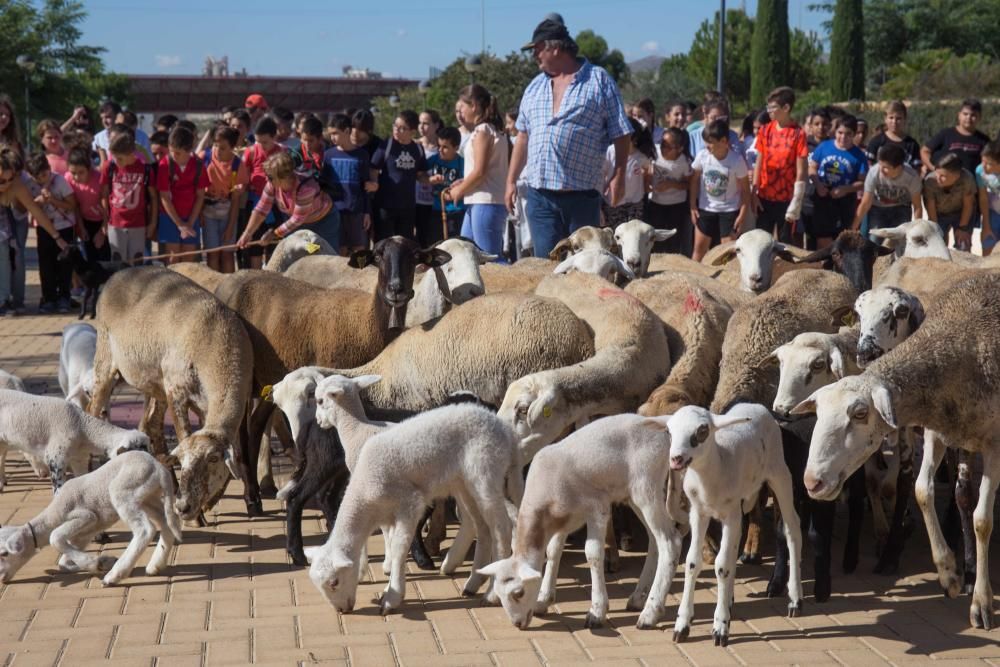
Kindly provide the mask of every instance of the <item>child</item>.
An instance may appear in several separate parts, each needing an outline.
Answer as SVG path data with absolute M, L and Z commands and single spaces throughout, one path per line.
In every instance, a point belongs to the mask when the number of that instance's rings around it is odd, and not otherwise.
M 884 131 L 873 136 L 867 147 L 867 155 L 870 165 L 874 165 L 877 161 L 878 150 L 885 144 L 890 143 L 898 145 L 903 149 L 906 156 L 906 163 L 916 170 L 922 169 L 920 144 L 916 140 L 906 133 L 906 127 L 908 111 L 906 105 L 901 101 L 892 101 L 887 105 L 884 117 Z
M 792 238 L 792 221 L 799 220 L 807 175 L 807 151 L 806 132 L 791 118 L 795 100 L 794 90 L 787 87 L 779 87 L 771 92 L 767 99 L 767 110 L 770 120 L 756 135 L 755 147 L 758 155 L 752 176 L 754 204 L 754 209 L 758 212 L 757 227 L 774 234 L 781 240 L 787 242 Z M 697 203 L 691 200 L 690 204 L 693 208 Z
M 976 99 L 965 99 L 958 114 L 957 126 L 943 129 L 921 148 L 921 159 L 928 172 L 935 170 L 935 160 L 947 153 L 955 153 L 961 161 L 963 167 L 972 174 L 980 163 L 980 158 L 983 148 L 989 141 L 989 137 L 977 129 L 982 113 L 981 103 Z
M 923 192 L 927 219 L 937 222 L 941 229 L 943 237 L 947 243 L 949 230 L 954 230 L 954 247 L 960 250 L 971 251 L 973 210 L 977 192 L 975 176 L 963 168 L 961 161 L 955 153 L 948 153 L 938 160 L 935 171 L 927 175 L 923 184 Z
M 652 251 L 680 253 L 690 257 L 693 242 L 689 208 L 687 200 L 691 173 L 691 160 L 684 153 L 687 133 L 677 127 L 668 127 L 663 130 L 662 139 L 655 147 L 655 159 L 652 170 L 651 189 L 644 220 L 657 229 L 675 229 L 678 233 L 666 241 L 656 242 Z
M 416 217 L 415 224 L 417 241 L 423 247 L 427 247 L 442 239 L 442 229 L 439 217 L 435 220 L 433 205 L 433 187 L 428 183 L 418 181 L 416 185 Z M 438 153 L 438 132 L 443 126 L 442 120 L 438 112 L 428 109 L 420 113 L 418 128 L 420 135 L 419 142 L 427 159 Z
M 355 145 L 352 139 L 352 120 L 346 114 L 338 113 L 331 118 L 329 129 L 334 145 L 323 154 L 323 168 L 325 181 L 336 184 L 341 195 L 334 203 L 340 214 L 340 254 L 347 257 L 351 252 L 368 249 L 371 226 L 370 203 L 368 193 L 378 186 L 371 179 L 371 171 L 368 153 L 363 147 Z
M 110 141 L 110 128 L 115 122 L 118 115 L 122 110 L 121 106 L 115 102 L 108 100 L 101 104 L 99 108 L 99 115 L 103 128 L 94 138 L 93 142 L 92 149 L 99 154 L 101 165 L 108 160 L 108 149 Z
M 1000 141 L 991 141 L 984 148 L 982 154 L 982 162 L 975 172 L 978 189 L 979 209 L 982 215 L 982 224 L 981 237 L 983 256 L 990 256 L 997 242 L 997 236 L 1000 231 Z
M 157 171 L 157 189 L 160 194 L 161 213 L 158 222 L 158 239 L 166 253 L 176 253 L 197 249 L 200 230 L 199 222 L 209 181 L 203 162 L 192 154 L 196 136 L 185 127 L 179 125 L 171 131 L 169 138 L 169 156 L 159 163 Z M 195 261 L 195 257 L 169 258 L 169 264 L 181 261 Z
M 150 164 L 156 165 L 170 154 L 168 146 L 169 140 L 169 136 L 168 132 L 158 131 L 153 133 L 150 137 L 151 152 L 153 160 Z
M 159 198 L 157 193 L 153 165 L 143 163 L 137 158 L 134 138 L 128 132 L 115 136 L 110 145 L 111 160 L 102 167 L 101 174 L 102 195 L 104 200 L 104 207 L 108 212 L 108 239 L 111 251 L 126 260 L 142 257 L 146 239 L 155 238 Z M 155 147 L 159 133 L 154 133 L 150 139 Z
M 441 195 L 444 190 L 450 188 L 453 183 L 464 176 L 464 159 L 457 153 L 461 142 L 461 134 L 456 127 L 444 127 L 437 133 L 438 141 L 438 151 L 427 158 L 429 181 L 433 186 L 433 211 L 434 221 L 440 225 L 442 210 Z M 459 236 L 465 213 L 464 200 L 450 200 L 445 202 L 444 212 L 448 237 Z
M 62 176 L 53 173 L 45 155 L 36 153 L 26 160 L 26 170 L 31 177 L 28 185 L 34 200 L 52 223 L 60 238 L 67 243 L 72 243 L 74 239 L 76 201 L 71 187 Z M 68 313 L 71 307 L 70 294 L 72 272 L 69 263 L 59 261 L 60 247 L 50 235 L 39 231 L 37 238 L 38 263 L 42 293 L 42 300 L 39 310 L 43 313 Z
M 642 219 L 644 212 L 644 204 L 652 178 L 651 168 L 652 162 L 656 157 L 651 131 L 643 125 L 641 121 L 635 118 L 629 118 L 632 129 L 630 150 L 626 165 L 624 194 L 620 203 L 612 208 L 610 204 L 610 178 L 615 168 L 615 146 L 608 146 L 604 163 L 604 200 L 601 205 L 604 218 L 604 225 L 613 228 L 632 219 Z
M 88 151 L 75 147 L 69 154 L 66 180 L 73 190 L 77 203 L 77 236 L 84 241 L 88 259 L 109 260 L 111 256 L 107 240 L 107 214 L 102 202 L 101 173 L 93 167 Z
M 202 158 L 208 174 L 209 183 L 203 210 L 203 249 L 207 251 L 235 243 L 237 223 L 242 196 L 246 191 L 249 181 L 246 166 L 234 150 L 239 138 L 238 132 L 230 127 L 221 124 L 213 133 L 213 146 L 205 151 Z M 224 273 L 235 272 L 235 253 L 231 250 L 208 252 L 206 258 L 209 268 Z
M 853 139 L 854 145 L 862 149 L 866 145 L 869 129 L 867 121 L 861 118 L 857 118 L 857 130 Z
M 905 164 L 905 153 L 900 146 L 893 144 L 884 144 L 877 155 L 878 165 L 869 171 L 865 180 L 863 197 L 855 215 L 852 229 L 858 230 L 865 215 L 869 215 L 869 229 L 891 228 L 922 216 L 921 183 L 919 174 L 911 167 Z
M 298 148 L 292 151 L 293 159 L 300 170 L 313 172 L 317 176 L 321 173 L 324 163 L 324 157 L 327 147 L 323 134 L 323 124 L 318 118 L 310 117 L 303 122 Z
M 832 140 L 823 141 L 809 156 L 810 179 L 815 189 L 814 212 L 805 232 L 816 241 L 817 249 L 826 248 L 853 220 L 857 199 L 857 193 L 863 188 L 865 175 L 868 170 L 867 158 L 862 150 L 856 145 L 854 140 L 858 132 L 857 121 L 854 116 L 846 115 L 839 120 Z
M 745 161 L 740 154 L 730 148 L 728 121 L 714 120 L 708 124 L 705 130 L 706 147 L 695 157 L 689 188 L 689 203 L 691 218 L 695 224 L 694 260 L 699 262 L 711 246 L 736 238 L 740 232 L 747 214 L 750 198 L 748 171 Z
M 292 111 L 283 107 L 275 107 L 270 114 L 274 119 L 277 125 L 277 131 L 275 135 L 275 141 L 287 149 L 293 151 L 299 149 L 300 141 L 300 137 L 296 136 L 294 125 L 295 117 Z
M 37 126 L 36 135 L 43 148 L 51 170 L 55 174 L 64 176 L 68 169 L 67 159 L 68 155 L 63 143 L 63 133 L 57 122 L 53 120 L 48 119 L 40 121 Z
M 228 123 L 232 128 L 237 130 L 239 134 L 239 140 L 235 148 L 238 152 L 242 153 L 250 144 L 249 140 L 251 119 L 249 114 L 245 109 L 237 108 L 231 113 Z
M 265 161 L 271 156 L 287 150 L 275 140 L 278 130 L 276 121 L 268 116 L 263 116 L 254 129 L 255 142 L 245 150 L 243 157 L 249 176 L 249 189 L 247 203 L 247 210 L 252 211 L 260 200 L 268 179 L 263 167 Z M 250 268 L 260 269 L 263 264 L 264 248 L 260 246 L 253 246 L 242 251 Z M 278 223 L 274 211 L 269 209 L 263 224 L 258 228 L 256 240 Z
M 417 114 L 409 109 L 400 112 L 394 120 L 392 137 L 385 141 L 375 153 L 371 162 L 372 168 L 379 172 L 379 189 L 380 209 L 375 234 L 375 242 L 394 235 L 398 235 L 413 239 L 416 213 L 415 184 L 426 170 L 426 159 L 422 147 L 414 141 L 414 133 L 419 120 Z

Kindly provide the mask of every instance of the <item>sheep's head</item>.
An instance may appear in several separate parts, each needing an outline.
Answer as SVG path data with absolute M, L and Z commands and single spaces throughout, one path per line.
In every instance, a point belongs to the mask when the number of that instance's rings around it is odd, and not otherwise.
M 673 414 L 681 407 L 697 403 L 685 389 L 679 385 L 668 382 L 655 389 L 644 404 L 638 408 L 637 413 L 642 416 L 651 417 Z
M 849 476 L 880 448 L 884 438 L 897 428 L 891 393 L 887 387 L 871 380 L 863 374 L 859 376 L 849 376 L 815 392 L 792 410 L 792 414 L 816 414 L 816 424 L 813 431 L 804 478 L 806 490 L 812 498 L 823 501 L 835 500 Z
M 568 273 L 574 270 L 599 276 L 608 281 L 615 282 L 615 277 L 618 276 L 631 281 L 636 277 L 633 272 L 620 258 L 606 250 L 600 249 L 586 249 L 568 257 L 564 260 L 554 269 L 553 273 L 558 274 Z
M 88 368 L 80 377 L 77 383 L 69 389 L 66 396 L 66 400 L 86 412 L 89 408 L 89 403 L 93 394 L 95 381 L 93 368 Z
M 530 623 L 541 586 L 541 573 L 516 556 L 511 557 L 492 563 L 477 571 L 480 575 L 494 577 L 494 588 L 504 609 L 514 626 L 524 631 Z
M 203 511 L 209 509 L 208 504 L 218 499 L 230 478 L 230 473 L 225 461 L 230 455 L 229 442 L 219 433 L 201 430 L 192 434 L 179 443 L 171 452 L 166 465 L 179 464 L 181 469 L 178 479 L 178 488 L 174 507 L 184 520 L 191 520 L 195 518 Z
M 839 234 L 832 244 L 794 261 L 803 264 L 822 262 L 824 270 L 832 270 L 845 276 L 858 293 L 871 289 L 874 263 L 877 257 L 891 254 L 893 249 L 876 244 L 858 232 L 851 230 L 845 230 Z
M 266 399 L 273 401 L 284 414 L 288 420 L 292 437 L 296 440 L 301 429 L 315 418 L 316 409 L 315 400 L 315 392 L 317 385 L 327 376 L 319 368 L 310 366 L 297 369 L 289 373 L 279 382 L 274 385 Z
M 914 295 L 895 287 L 881 287 L 861 293 L 854 305 L 854 310 L 860 321 L 860 333 L 857 351 L 857 364 L 863 368 L 897 346 L 918 329 L 924 318 L 924 311 L 920 300 Z
M 26 524 L 21 526 L 9 526 L 0 528 L 0 581 L 6 585 L 16 574 L 33 556 L 37 551 L 37 542 L 30 526 Z
M 349 378 L 339 375 L 332 375 L 323 379 L 315 388 L 315 417 L 318 424 L 321 428 L 328 429 L 336 427 L 338 406 L 345 400 L 360 403 L 360 392 L 381 380 L 381 376 L 375 375 L 364 375 L 353 378 Z
M 775 241 L 769 233 L 763 230 L 755 229 L 742 234 L 729 249 L 714 260 L 713 265 L 722 265 L 738 258 L 740 265 L 740 288 L 758 294 L 767 290 L 771 285 L 773 273 L 773 261 L 776 256 L 790 262 L 796 259 L 783 243 Z
M 529 461 L 539 449 L 556 441 L 569 424 L 566 418 L 568 410 L 566 401 L 559 387 L 554 383 L 550 372 L 545 371 L 523 377 L 511 384 L 508 388 L 497 416 L 512 426 L 520 442 L 519 447 L 525 461 Z
M 668 230 L 656 229 L 641 220 L 631 220 L 617 226 L 614 233 L 614 239 L 621 251 L 622 260 L 636 276 L 643 277 L 647 275 L 651 255 L 655 243 L 665 241 L 677 234 L 677 230 Z
M 355 606 L 359 572 L 359 564 L 352 559 L 336 551 L 328 551 L 326 547 L 313 550 L 307 550 L 306 556 L 311 558 L 309 576 L 313 584 L 321 593 L 330 605 L 334 607 L 339 613 L 350 613 Z
M 372 250 L 364 250 L 353 252 L 348 265 L 354 268 L 363 268 L 372 263 L 378 267 L 379 275 L 376 289 L 378 298 L 389 309 L 388 330 L 402 329 L 405 325 L 407 305 L 414 295 L 413 285 L 414 275 L 417 265 L 423 264 L 431 268 L 439 267 L 447 263 L 452 257 L 440 248 L 421 249 L 414 241 L 398 236 L 394 236 L 377 242 Z
M 715 415 L 708 410 L 697 406 L 684 406 L 668 418 L 650 419 L 643 422 L 647 427 L 660 430 L 666 429 L 670 436 L 670 467 L 674 470 L 682 470 L 692 465 L 709 450 L 705 446 L 718 430 L 749 421 L 749 417 L 724 415 Z
M 439 288 L 448 301 L 456 305 L 463 303 L 475 297 L 485 294 L 485 287 L 479 269 L 481 265 L 495 261 L 499 256 L 484 252 L 472 241 L 459 236 L 436 243 L 433 247 L 441 249 L 451 257 L 450 261 L 434 269 Z
M 798 335 L 790 342 L 780 346 L 763 360 L 765 364 L 780 364 L 780 375 L 778 389 L 772 406 L 775 413 L 784 418 L 788 418 L 792 409 L 816 390 L 837 381 L 845 376 L 847 372 L 846 361 L 840 349 L 832 342 L 832 335 L 820 333 L 804 333 Z
M 577 229 L 570 236 L 556 244 L 549 255 L 549 259 L 560 262 L 568 256 L 587 249 L 604 249 L 612 252 L 616 250 L 613 231 L 609 228 L 600 228 L 592 226 L 585 226 Z
M 266 265 L 265 270 L 283 272 L 289 268 L 294 262 L 303 257 L 316 254 L 325 255 L 332 255 L 337 254 L 327 241 L 311 230 L 301 229 L 294 232 L 280 241 L 272 252 L 270 261 Z
M 951 260 L 946 241 L 943 237 L 939 226 L 935 222 L 924 219 L 916 219 L 893 228 L 874 229 L 869 232 L 871 236 L 884 239 L 889 247 L 893 248 L 897 256 L 902 256 L 914 258 L 930 257 Z

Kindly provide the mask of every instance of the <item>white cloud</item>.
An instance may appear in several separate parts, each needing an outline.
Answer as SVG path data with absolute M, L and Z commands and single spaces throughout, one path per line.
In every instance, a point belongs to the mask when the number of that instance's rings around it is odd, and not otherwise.
M 403 37 L 407 35 L 407 31 L 402 28 L 400 28 L 396 30 L 396 36 L 399 37 Z
M 155 55 L 155 61 L 158 67 L 165 68 L 178 67 L 181 63 L 181 57 L 178 55 Z
M 643 43 L 641 47 L 642 51 L 649 53 L 656 53 L 659 49 L 659 45 L 657 41 L 651 40 Z

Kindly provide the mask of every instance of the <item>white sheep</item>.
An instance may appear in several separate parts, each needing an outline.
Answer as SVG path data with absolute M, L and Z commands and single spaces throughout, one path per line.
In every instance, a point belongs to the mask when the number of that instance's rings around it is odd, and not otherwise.
M 856 360 L 859 332 L 857 328 L 845 328 L 835 334 L 820 332 L 807 332 L 799 334 L 791 341 L 780 346 L 766 358 L 763 363 L 777 363 L 780 368 L 778 387 L 772 406 L 775 414 L 787 419 L 792 409 L 815 390 L 849 375 L 854 375 L 861 372 Z
M 616 282 L 615 277 L 619 277 L 625 280 L 635 280 L 635 273 L 618 257 L 605 249 L 587 249 L 571 255 L 561 262 L 554 270 L 553 274 L 565 274 L 573 270 L 598 276 L 611 282 Z
M 359 455 L 330 536 L 323 546 L 305 551 L 311 561 L 310 578 L 329 603 L 342 613 L 353 610 L 364 546 L 374 527 L 380 526 L 389 540 L 386 557 L 390 564 L 389 582 L 380 603 L 383 615 L 399 607 L 405 595 L 405 560 L 417 525 L 432 500 L 451 495 L 459 498 L 477 526 L 478 540 L 474 569 L 478 570 L 487 564 L 491 550 L 493 559 L 504 559 L 510 552 L 512 507 L 505 497 L 505 488 L 512 503 L 519 503 L 523 494 L 520 459 L 517 450 L 517 440 L 511 429 L 486 408 L 467 404 L 437 408 L 418 415 L 369 438 Z M 328 399 L 317 396 L 318 411 Z M 496 599 L 493 590 L 487 593 L 486 601 Z M 486 579 L 480 574 L 478 584 Z M 466 594 L 475 593 L 467 587 Z
M 290 266 L 303 257 L 314 256 L 337 256 L 337 251 L 327 241 L 311 230 L 305 229 L 299 229 L 280 241 L 272 251 L 263 270 L 278 272 L 285 272 Z
M 540 450 L 529 471 L 517 522 L 517 532 L 513 555 L 479 570 L 481 574 L 493 576 L 500 601 L 513 624 L 523 631 L 535 613 L 542 615 L 555 600 L 555 587 L 564 544 L 568 534 L 585 524 L 588 530 L 585 551 L 592 581 L 591 606 L 586 618 L 586 627 L 603 625 L 609 607 L 604 574 L 604 542 L 613 503 L 629 501 L 651 535 L 648 553 L 638 583 L 626 606 L 631 610 L 642 610 L 636 627 L 651 629 L 663 615 L 666 596 L 680 554 L 681 536 L 673 520 L 680 510 L 673 504 L 668 508 L 666 491 L 669 469 L 667 453 L 671 442 L 659 421 L 651 429 L 646 418 L 630 413 L 596 420 L 557 443 Z
M 858 315 L 860 334 L 857 347 L 857 364 L 862 368 L 892 349 L 916 331 L 925 318 L 924 309 L 919 298 L 897 287 L 883 286 L 862 293 L 854 303 L 854 312 Z
M 25 386 L 22 380 L 18 377 L 0 369 L 0 389 L 6 389 L 24 392 L 26 392 Z
M 701 407 L 684 406 L 670 417 L 649 419 L 670 431 L 670 467 L 675 470 L 685 470 L 683 488 L 690 504 L 691 545 L 687 556 L 684 591 L 672 638 L 678 643 L 688 637 L 693 617 L 696 580 L 702 564 L 702 551 L 709 522 L 713 517 L 722 523 L 722 536 L 715 566 L 718 584 L 717 602 L 712 634 L 718 647 L 728 644 L 735 575 L 743 515 L 754 507 L 761 487 L 766 484 L 774 495 L 784 521 L 785 536 L 790 556 L 788 589 L 790 600 L 788 611 L 790 618 L 799 615 L 802 609 L 801 560 L 802 538 L 798 516 L 794 505 L 791 473 L 785 463 L 780 428 L 764 406 L 744 403 L 736 405 L 724 415 L 716 415 Z
M 60 386 L 67 401 L 86 411 L 94 388 L 94 361 L 97 343 L 97 331 L 91 324 L 79 322 L 68 325 L 63 329 L 59 361 L 58 378 Z
M 0 371 L 0 389 L 7 389 L 15 391 L 26 392 L 25 386 L 23 382 L 19 377 L 1 370 Z M 48 472 L 44 462 L 31 453 L 24 453 L 25 457 L 38 477 L 42 478 L 46 476 Z M 6 444 L 0 442 L 0 491 L 6 485 L 5 467 L 8 450 Z
M 9 390 L 0 390 L 0 445 L 33 455 L 46 463 L 49 470 L 54 491 L 62 487 L 67 467 L 77 476 L 86 473 L 90 455 L 97 454 L 111 458 L 122 452 L 136 449 L 148 450 L 150 441 L 146 435 L 136 430 L 125 430 L 85 413 L 74 405 L 56 397 L 40 396 Z
M 947 246 L 947 240 L 943 237 L 939 226 L 936 222 L 925 219 L 916 219 L 891 228 L 869 229 L 870 236 L 883 239 L 889 247 L 893 248 L 897 257 L 923 258 L 930 257 L 942 259 L 951 261 L 952 257 Z
M 710 253 L 703 259 L 704 263 L 718 266 L 726 264 L 734 259 L 739 259 L 740 275 L 739 286 L 743 290 L 758 294 L 767 290 L 772 284 L 774 258 L 779 258 L 789 262 L 795 262 L 795 256 L 786 245 L 775 240 L 769 232 L 755 228 L 743 234 L 718 256 L 713 258 Z
M 614 239 L 620 250 L 622 259 L 637 277 L 648 277 L 650 259 L 655 243 L 668 240 L 677 234 L 677 230 L 657 229 L 640 220 L 634 219 L 616 226 L 614 233 Z
M 59 560 L 60 569 L 67 572 L 97 572 L 106 570 L 114 563 L 103 579 L 104 586 L 114 585 L 130 574 L 152 538 L 159 532 L 159 540 L 145 571 L 152 576 L 160 574 L 167 565 L 174 544 L 182 541 L 180 520 L 174 509 L 174 484 L 171 472 L 145 451 L 130 451 L 116 457 L 93 472 L 69 480 L 43 511 L 24 524 L 0 528 L 0 576 L 5 584 L 47 543 L 62 554 Z M 130 527 L 133 536 L 123 555 L 116 562 L 110 557 L 98 557 L 83 550 L 98 533 L 109 528 L 121 519 Z
M 589 249 L 605 249 L 613 252 L 616 250 L 613 230 L 608 227 L 583 226 L 575 230 L 566 238 L 558 242 L 550 252 L 548 259 L 561 262 L 567 256 L 563 253 L 570 255 Z

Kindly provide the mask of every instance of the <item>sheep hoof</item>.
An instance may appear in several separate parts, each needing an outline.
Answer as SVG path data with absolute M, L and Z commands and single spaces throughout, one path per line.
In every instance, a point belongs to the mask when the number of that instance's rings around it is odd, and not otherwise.
M 387 601 L 383 599 L 380 604 L 380 613 L 382 616 L 386 616 L 393 612 L 393 608 Z
M 963 576 L 963 580 L 962 593 L 965 595 L 972 595 L 974 591 L 975 581 L 975 572 L 967 570 Z
M 690 630 L 690 626 L 683 626 L 673 632 L 673 643 L 681 643 L 686 640 L 689 636 Z
M 616 554 L 605 557 L 604 568 L 605 572 L 610 574 L 617 573 L 620 569 L 620 559 L 616 552 Z
M 261 500 L 257 500 L 246 503 L 248 517 L 256 517 L 263 516 L 264 512 L 262 502 Z
M 766 591 L 766 598 L 772 598 L 782 597 L 785 595 L 786 585 L 779 581 L 771 580 L 768 584 Z
M 95 537 L 93 541 L 98 544 L 109 544 L 112 540 L 110 536 L 106 531 L 103 531 Z
M 981 600 L 979 596 L 974 596 L 972 604 L 970 608 L 970 622 L 973 627 L 986 630 L 991 630 L 993 626 L 992 600 L 984 596 Z
M 472 589 L 467 587 L 462 589 L 462 597 L 469 598 L 474 597 L 478 594 L 478 590 Z
M 110 556 L 99 556 L 97 563 L 97 572 L 107 572 L 111 570 L 117 562 L 117 558 Z
M 718 647 L 728 647 L 728 634 L 718 630 L 713 630 L 714 645 Z
M 645 630 L 654 629 L 658 621 L 662 616 L 664 611 L 662 607 L 658 608 L 653 606 L 648 609 L 644 609 L 637 621 L 636 628 L 640 630 Z
M 795 602 L 790 602 L 788 606 L 788 618 L 794 618 L 798 617 L 802 615 L 803 605 L 802 600 Z
M 842 567 L 844 573 L 849 574 L 853 573 L 856 569 L 858 564 L 858 555 L 856 554 L 846 555 L 843 560 Z
M 296 551 L 290 551 L 288 552 L 294 565 L 302 567 L 308 566 L 309 562 L 302 550 Z
M 437 569 L 432 559 L 426 554 L 413 549 L 412 555 L 414 562 L 420 570 L 433 571 Z
M 626 603 L 626 611 L 634 611 L 638 612 L 643 610 L 645 605 L 645 601 L 649 594 L 642 595 L 638 593 L 635 593 L 629 597 Z
M 830 598 L 832 591 L 832 584 L 829 576 L 828 575 L 824 577 L 817 577 L 814 584 L 814 595 L 816 602 L 821 603 L 826 602 Z
M 276 498 L 278 491 L 273 481 L 273 480 L 266 479 L 260 483 L 260 493 L 262 497 L 271 499 Z
M 598 628 L 603 626 L 603 619 L 595 615 L 591 612 L 588 612 L 585 619 L 585 629 Z
M 762 565 L 762 556 L 758 553 L 747 553 L 745 552 L 740 554 L 738 561 L 740 564 L 749 565 Z

